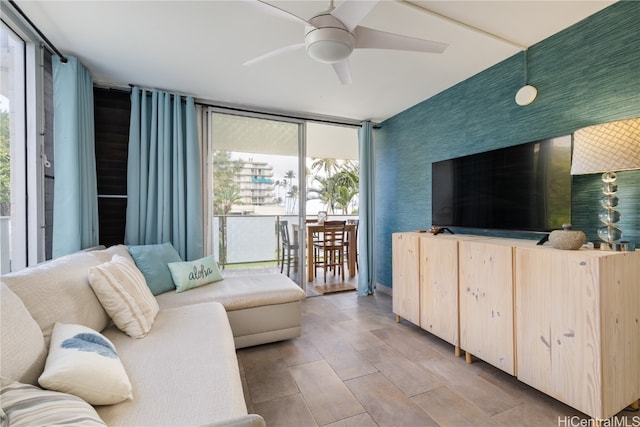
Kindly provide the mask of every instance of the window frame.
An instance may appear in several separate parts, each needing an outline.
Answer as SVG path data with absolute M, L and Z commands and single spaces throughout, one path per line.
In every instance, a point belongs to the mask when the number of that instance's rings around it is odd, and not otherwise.
M 44 46 L 39 38 L 30 27 L 10 6 L 3 9 L 2 23 L 24 41 L 24 98 L 23 111 L 24 123 L 20 124 L 25 149 L 20 163 L 24 162 L 25 181 L 16 189 L 20 191 L 18 197 L 24 194 L 23 202 L 12 205 L 12 218 L 17 217 L 21 219 L 21 225 L 12 229 L 19 231 L 11 236 L 12 254 L 10 271 L 17 271 L 45 260 L 45 239 L 44 184 L 44 146 L 45 136 L 44 101 Z M 12 168 L 14 163 L 12 155 Z

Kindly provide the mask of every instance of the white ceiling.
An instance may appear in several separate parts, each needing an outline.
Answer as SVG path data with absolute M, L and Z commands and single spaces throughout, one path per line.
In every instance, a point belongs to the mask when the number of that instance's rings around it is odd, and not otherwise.
M 380 1 L 361 24 L 372 28 L 446 43 L 450 45 L 443 54 L 435 54 L 374 50 L 355 50 L 350 59 L 353 82 L 350 86 L 340 84 L 330 65 L 317 63 L 300 50 L 248 67 L 243 63 L 268 51 L 303 40 L 304 26 L 267 13 L 253 1 L 72 1 L 16 0 L 19 6 L 62 53 L 76 55 L 90 71 L 96 83 L 118 86 L 133 84 L 193 95 L 200 99 L 261 109 L 364 120 L 382 121 L 521 51 L 517 45 L 530 46 L 610 5 L 614 1 L 411 1 Z M 273 1 L 268 2 L 306 19 L 328 7 L 329 1 Z M 515 46 L 422 11 L 421 7 L 511 40 Z

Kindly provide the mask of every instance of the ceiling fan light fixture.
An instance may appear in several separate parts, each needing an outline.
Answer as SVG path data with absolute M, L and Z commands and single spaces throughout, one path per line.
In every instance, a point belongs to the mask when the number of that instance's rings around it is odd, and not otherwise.
M 315 16 L 309 20 L 309 24 L 305 30 L 305 45 L 308 55 L 319 62 L 332 64 L 341 62 L 348 58 L 355 47 L 355 37 L 342 22 L 331 14 L 329 10 Z
M 307 46 L 307 51 L 309 55 L 312 58 L 320 62 L 331 64 L 344 61 L 349 56 L 352 50 L 349 46 L 338 41 L 328 40 L 322 40 Z

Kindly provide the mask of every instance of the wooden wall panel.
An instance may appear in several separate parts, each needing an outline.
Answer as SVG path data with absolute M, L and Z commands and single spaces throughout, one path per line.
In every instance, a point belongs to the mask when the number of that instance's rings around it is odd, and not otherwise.
M 111 246 L 117 244 L 122 244 L 124 240 L 126 213 L 126 206 L 127 200 L 123 198 L 99 198 L 98 202 L 99 218 L 99 224 L 100 244 L 107 246 Z
M 98 88 L 94 88 L 95 118 L 96 168 L 99 203 L 98 204 L 100 228 L 100 244 L 107 246 L 124 242 L 124 235 L 126 211 L 127 177 L 127 160 L 130 114 L 130 96 L 128 92 Z
M 44 48 L 43 69 L 43 85 L 44 133 L 43 137 L 44 143 L 44 152 L 48 161 L 51 166 L 44 168 L 44 197 L 45 201 L 44 222 L 45 259 L 48 260 L 52 258 L 53 225 L 54 176 L 55 176 L 54 165 L 55 161 L 54 157 L 53 134 L 53 96 L 52 55 Z

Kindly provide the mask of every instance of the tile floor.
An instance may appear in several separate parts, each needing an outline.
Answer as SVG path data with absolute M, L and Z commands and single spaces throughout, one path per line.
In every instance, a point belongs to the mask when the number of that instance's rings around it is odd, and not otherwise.
M 499 370 L 481 361 L 466 365 L 464 357 L 455 358 L 452 346 L 407 322 L 396 323 L 391 308 L 391 297 L 381 293 L 368 297 L 358 297 L 355 292 L 342 292 L 307 298 L 303 303 L 303 332 L 301 338 L 244 349 L 237 351 L 248 410 L 263 416 L 269 427 L 286 426 L 304 427 L 321 426 L 343 427 L 352 426 L 391 426 L 398 427 L 445 426 L 592 426 L 592 420 L 575 410 L 531 388 Z M 640 426 L 640 412 L 623 411 L 616 418 L 619 426 Z

